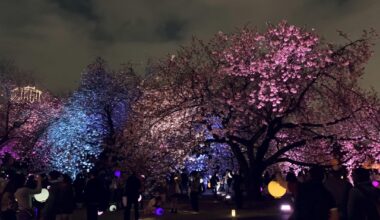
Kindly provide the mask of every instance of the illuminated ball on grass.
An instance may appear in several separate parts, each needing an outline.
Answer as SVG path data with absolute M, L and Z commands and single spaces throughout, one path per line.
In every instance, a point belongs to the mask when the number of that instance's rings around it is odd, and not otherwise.
M 120 178 L 121 176 L 121 171 L 120 170 L 116 170 L 114 173 L 114 176 Z
M 44 187 L 41 191 L 41 193 L 37 194 L 34 195 L 35 200 L 42 203 L 43 202 L 44 202 L 48 199 L 49 195 L 49 191 L 45 188 Z
M 159 207 L 160 208 L 156 208 L 155 211 L 155 215 L 160 216 L 162 216 L 164 213 L 164 209 Z
M 117 206 L 115 204 L 111 204 L 113 205 L 110 205 L 109 210 L 111 212 L 113 212 L 117 210 Z
M 269 194 L 275 198 L 280 198 L 285 195 L 286 191 L 286 188 L 285 188 L 279 184 L 279 183 L 275 181 L 271 181 L 268 185 L 268 190 Z
M 379 188 L 380 184 L 379 181 L 375 180 L 373 180 L 372 183 L 373 187 L 378 188 Z
M 291 205 L 289 204 L 281 204 L 280 209 L 282 212 L 291 212 L 292 210 Z

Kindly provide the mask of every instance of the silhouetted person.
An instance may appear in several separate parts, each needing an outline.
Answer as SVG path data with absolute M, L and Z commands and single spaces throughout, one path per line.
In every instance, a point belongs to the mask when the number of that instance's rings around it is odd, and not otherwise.
M 124 220 L 129 220 L 130 218 L 131 210 L 133 204 L 134 207 L 135 219 L 138 220 L 139 218 L 139 204 L 138 200 L 140 192 L 141 184 L 141 182 L 134 172 L 133 172 L 131 176 L 127 179 L 125 187 L 125 194 L 127 198 L 127 204 L 124 213 Z
M 193 211 L 198 212 L 199 210 L 199 195 L 201 188 L 200 184 L 200 180 L 199 173 L 195 171 L 191 173 L 193 177 L 192 180 L 190 183 L 190 200 Z
M 0 214 L 1 219 L 12 220 L 16 220 L 16 217 L 17 203 L 15 200 L 14 194 L 17 190 L 19 188 L 23 186 L 25 179 L 24 175 L 13 173 L 11 173 L 9 182 L 6 185 L 1 198 L 1 216 Z
M 71 178 L 67 175 L 63 175 L 63 179 L 61 183 L 59 185 L 59 191 L 57 197 L 57 215 L 56 220 L 70 220 L 75 207 L 74 191 L 73 189 L 72 182 Z
M 338 213 L 334 198 L 328 190 L 324 186 L 322 182 L 324 178 L 324 169 L 321 167 L 312 167 L 309 172 L 310 177 L 309 181 L 299 184 L 297 195 L 295 199 L 294 211 L 293 215 L 290 219 L 299 220 L 319 220 L 338 219 Z
M 61 177 L 61 173 L 57 171 L 50 171 L 48 175 L 49 187 L 48 185 L 49 196 L 45 203 L 45 204 L 41 212 L 42 219 L 45 220 L 54 220 L 56 219 L 57 207 L 57 196 L 59 192 L 59 188 L 58 186 L 61 181 L 62 181 Z
M 347 220 L 347 205 L 349 192 L 352 187 L 351 183 L 347 180 L 347 171 L 343 168 L 338 168 L 340 169 L 335 168 L 328 174 L 324 183 L 325 186 L 333 196 L 335 200 L 337 207 L 338 207 L 339 217 L 340 220 Z
M 370 181 L 370 175 L 369 171 L 363 168 L 360 168 L 353 170 L 352 177 L 353 177 L 354 187 L 350 190 L 348 202 L 348 220 L 380 220 L 380 213 L 378 213 L 376 206 L 376 202 L 379 202 L 380 194 L 380 190 L 373 187 Z
M 217 175 L 217 173 L 213 173 L 215 174 L 211 177 L 210 182 L 211 188 L 214 194 L 214 197 L 218 196 L 217 195 L 217 185 L 219 181 L 219 179 Z
M 86 180 L 83 174 L 78 174 L 75 179 L 73 184 L 75 195 L 75 199 L 76 203 L 80 203 L 83 204 L 84 200 L 84 191 L 86 184 Z
M 181 193 L 182 195 L 186 195 L 188 191 L 189 182 L 188 173 L 187 175 L 186 171 L 183 171 L 181 174 Z
M 242 179 L 239 173 L 235 173 L 233 177 L 233 183 L 234 197 L 237 209 L 241 209 L 243 205 L 243 197 L 241 187 L 242 183 Z
M 173 176 L 175 175 L 171 176 L 168 187 L 169 198 L 170 202 L 171 213 L 177 213 L 178 201 L 179 198 L 181 194 L 180 187 L 180 180 L 178 176 Z
M 18 204 L 18 208 L 17 219 L 20 220 L 32 220 L 36 218 L 35 213 L 33 209 L 32 202 L 32 198 L 34 194 L 36 194 L 40 193 L 42 189 L 42 185 L 41 184 L 42 180 L 41 176 L 29 176 L 24 186 L 20 188 L 16 191 L 15 196 L 16 199 Z M 35 179 L 36 177 L 37 181 Z
M 103 184 L 99 179 L 94 171 L 90 173 L 90 177 L 88 181 L 87 182 L 84 192 L 84 198 L 87 210 L 87 220 L 97 220 L 98 216 L 98 211 L 100 211 L 103 207 L 104 209 L 103 205 L 106 199 L 105 196 L 105 188 Z

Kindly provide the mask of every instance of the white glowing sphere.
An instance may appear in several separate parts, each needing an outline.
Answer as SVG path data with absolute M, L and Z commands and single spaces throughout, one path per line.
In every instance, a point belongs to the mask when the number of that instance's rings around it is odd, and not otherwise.
M 236 211 L 237 210 L 233 209 L 231 211 L 231 217 L 236 217 Z
M 39 202 L 44 202 L 48 199 L 49 195 L 49 191 L 46 189 L 44 187 L 41 191 L 41 193 L 37 194 L 34 195 L 35 200 Z
M 200 180 L 200 183 L 203 183 L 204 181 L 204 179 L 202 177 Z
M 103 214 L 103 211 L 99 211 L 97 212 L 98 216 L 99 216 Z
M 224 197 L 228 200 L 231 199 L 231 195 L 227 195 Z
M 292 209 L 290 205 L 288 204 L 283 204 L 280 206 L 280 210 L 284 212 L 290 212 Z
M 138 202 L 141 202 L 142 200 L 142 195 L 140 193 L 138 200 Z
M 113 212 L 117 210 L 117 206 L 113 204 L 111 206 L 110 204 L 109 211 L 112 212 Z

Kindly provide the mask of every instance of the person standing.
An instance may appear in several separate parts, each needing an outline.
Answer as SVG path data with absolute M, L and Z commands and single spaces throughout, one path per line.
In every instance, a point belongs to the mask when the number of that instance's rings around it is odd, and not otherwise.
M 50 184 L 48 187 L 49 195 L 48 199 L 46 201 L 41 213 L 42 219 L 43 220 L 55 220 L 56 218 L 57 204 L 57 196 L 59 192 L 59 188 L 58 186 L 61 181 L 62 181 L 61 174 L 60 172 L 56 171 L 50 171 L 48 175 L 49 184 Z
M 169 195 L 170 203 L 171 213 L 177 213 L 178 201 L 181 192 L 180 189 L 180 185 L 179 178 L 180 177 L 172 175 L 169 184 Z
M 347 220 L 347 204 L 349 193 L 349 192 L 352 187 L 351 183 L 348 181 L 347 176 L 347 172 L 345 168 L 343 167 L 334 166 L 333 169 L 328 174 L 324 183 L 324 185 L 329 191 L 333 196 L 336 202 L 337 208 L 338 206 L 339 218 L 341 220 Z
M 75 207 L 74 189 L 73 189 L 71 177 L 66 174 L 64 175 L 63 176 L 63 180 L 59 185 L 59 192 L 57 200 L 57 213 L 56 220 L 70 220 Z
M 41 176 L 37 175 L 39 176 L 29 176 L 24 186 L 18 189 L 15 193 L 15 197 L 18 204 L 18 208 L 17 217 L 18 220 L 32 220 L 36 218 L 32 205 L 32 198 L 34 194 L 37 194 L 41 192 L 42 188 L 42 180 Z
M 128 178 L 126 182 L 125 189 L 125 195 L 127 198 L 127 204 L 124 213 L 124 220 L 130 220 L 130 217 L 132 205 L 134 206 L 134 211 L 135 215 L 134 216 L 136 220 L 140 219 L 139 218 L 139 205 L 138 198 L 140 193 L 141 183 L 141 182 L 134 171 Z
M 348 220 L 380 220 L 380 214 L 377 209 L 377 204 L 380 198 L 380 190 L 372 186 L 370 179 L 370 175 L 369 171 L 363 168 L 358 168 L 353 170 L 352 174 L 354 185 L 354 187 L 350 190 L 349 194 L 348 203 Z
M 210 181 L 210 185 L 213 192 L 215 198 L 217 197 L 217 193 L 218 189 L 217 186 L 219 183 L 219 179 L 217 174 L 216 171 L 212 177 L 211 177 Z
M 200 185 L 200 179 L 199 174 L 197 171 L 193 171 L 192 174 L 192 180 L 190 183 L 190 200 L 193 211 L 198 212 L 199 212 L 199 195 L 201 186 Z
M 311 168 L 309 172 L 310 177 L 309 181 L 300 184 L 298 188 L 297 194 L 295 198 L 294 211 L 293 216 L 289 219 L 296 220 L 327 220 L 338 219 L 338 210 L 333 197 L 329 191 L 325 188 L 323 184 L 324 174 L 325 170 L 321 167 L 317 166 Z
M 188 175 L 186 171 L 187 170 L 183 170 L 183 172 L 182 172 L 180 177 L 181 183 L 181 194 L 183 195 L 187 195 L 188 193 L 189 180 Z
M 0 219 L 12 220 L 16 220 L 17 203 L 15 200 L 14 194 L 17 190 L 18 189 L 23 186 L 25 179 L 26 178 L 22 175 L 17 173 L 14 173 L 10 174 L 10 179 L 6 185 L 1 198 L 1 206 Z
M 241 209 L 243 205 L 243 197 L 241 188 L 242 180 L 242 179 L 239 173 L 235 173 L 233 177 L 233 183 L 234 197 L 237 209 Z
M 103 208 L 104 201 L 106 200 L 105 195 L 105 191 L 106 191 L 104 186 L 97 176 L 97 172 L 93 171 L 89 173 L 89 179 L 84 190 L 84 198 L 86 206 L 87 216 L 87 220 L 97 220 L 98 218 L 98 211 Z

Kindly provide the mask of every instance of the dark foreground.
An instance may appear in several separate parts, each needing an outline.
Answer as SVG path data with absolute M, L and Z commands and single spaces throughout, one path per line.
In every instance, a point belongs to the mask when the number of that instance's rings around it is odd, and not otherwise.
M 244 220 L 254 219 L 261 220 L 288 220 L 289 214 L 280 211 L 279 207 L 282 202 L 278 200 L 269 200 L 251 205 L 252 208 L 245 207 L 243 210 L 236 210 L 237 214 L 235 218 L 231 217 L 231 211 L 234 207 L 231 201 L 223 201 L 214 199 L 212 196 L 203 196 L 200 200 L 200 212 L 196 213 L 191 211 L 189 202 L 185 201 L 181 201 L 179 204 L 179 210 L 177 214 L 170 213 L 170 209 L 168 207 L 164 207 L 166 212 L 161 216 L 145 216 L 141 214 L 140 219 L 145 220 L 161 219 L 164 220 L 169 219 L 192 220 L 196 219 L 213 220 L 235 219 Z M 123 220 L 123 211 L 120 210 L 115 212 L 107 212 L 100 216 L 99 215 L 99 220 Z M 80 209 L 75 212 L 73 218 L 75 220 L 85 220 L 85 209 Z M 132 219 L 134 219 L 132 215 Z

